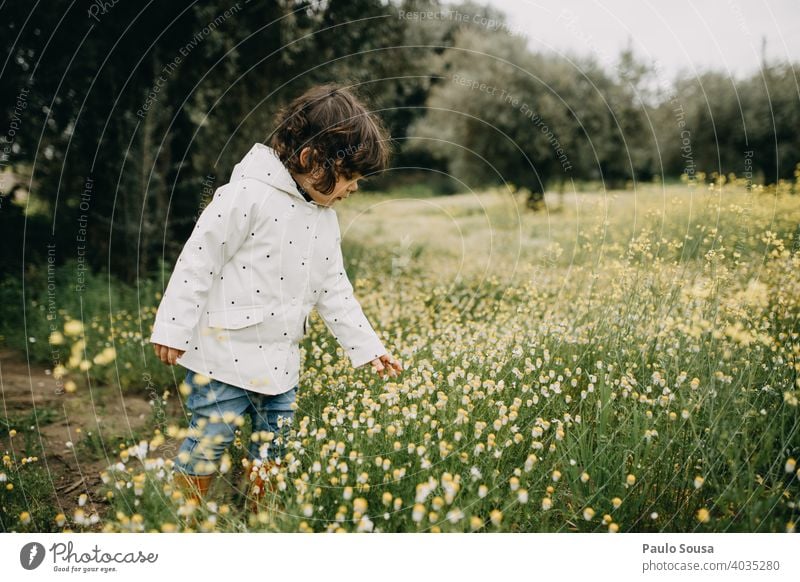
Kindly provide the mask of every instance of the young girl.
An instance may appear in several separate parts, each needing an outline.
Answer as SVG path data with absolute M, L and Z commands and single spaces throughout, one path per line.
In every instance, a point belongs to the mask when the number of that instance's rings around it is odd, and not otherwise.
M 355 298 L 343 264 L 340 231 L 334 205 L 356 191 L 359 178 L 385 169 L 389 153 L 386 133 L 379 121 L 347 90 L 336 85 L 322 85 L 309 90 L 280 112 L 270 147 L 257 142 L 234 168 L 229 182 L 217 189 L 210 204 L 205 208 L 178 259 L 157 312 L 151 338 L 156 355 L 168 365 L 180 364 L 189 370 L 185 382 L 191 389 L 186 406 L 192 413 L 189 429 L 174 462 L 174 477 L 179 486 L 197 501 L 207 492 L 218 463 L 247 413 L 252 419 L 253 435 L 248 451 L 252 487 L 249 495 L 255 503 L 262 496 L 285 451 L 285 428 L 293 420 L 300 368 L 299 343 L 304 335 L 310 310 L 315 307 L 355 368 L 369 363 L 381 377 L 397 375 L 402 369 L 400 362 L 389 354 Z

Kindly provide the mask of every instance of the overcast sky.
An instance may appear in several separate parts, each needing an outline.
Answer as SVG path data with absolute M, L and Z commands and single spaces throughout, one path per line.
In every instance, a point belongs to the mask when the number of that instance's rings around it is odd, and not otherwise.
M 670 78 L 682 69 L 692 72 L 706 68 L 726 70 L 739 77 L 757 70 L 760 62 L 762 37 L 766 37 L 767 54 L 770 59 L 789 60 L 800 64 L 800 0 L 499 0 L 488 0 L 489 4 L 502 10 L 508 15 L 510 33 L 526 37 L 532 49 L 542 51 L 551 50 L 584 54 L 593 53 L 600 62 L 611 64 L 631 39 L 636 54 L 641 58 L 657 60 Z

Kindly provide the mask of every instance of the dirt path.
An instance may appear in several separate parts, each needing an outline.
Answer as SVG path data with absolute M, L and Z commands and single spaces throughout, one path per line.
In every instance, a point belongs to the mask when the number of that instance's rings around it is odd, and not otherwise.
M 152 407 L 142 395 L 122 394 L 115 386 L 104 386 L 78 390 L 72 394 L 59 394 L 56 382 L 49 370 L 41 364 L 28 364 L 24 354 L 0 348 L 0 421 L 18 432 L 12 439 L 6 430 L 0 431 L 0 451 L 16 460 L 33 455 L 39 456 L 38 464 L 46 471 L 52 490 L 51 501 L 57 511 L 65 514 L 70 522 L 82 492 L 89 496 L 84 508 L 88 516 L 95 512 L 103 517 L 109 504 L 98 490 L 102 483 L 100 473 L 109 465 L 118 461 L 119 443 L 124 439 L 130 442 L 136 432 L 145 427 L 152 413 Z M 54 523 L 51 531 L 59 531 Z

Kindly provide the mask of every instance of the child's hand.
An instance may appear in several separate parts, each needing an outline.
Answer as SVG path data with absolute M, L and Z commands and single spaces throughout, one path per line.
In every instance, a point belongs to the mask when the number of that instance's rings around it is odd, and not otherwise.
M 402 367 L 399 361 L 395 359 L 389 354 L 385 354 L 371 361 L 374 370 L 383 378 L 388 373 L 390 377 L 395 377 L 402 371 Z
M 171 365 L 175 365 L 177 362 L 177 358 L 181 357 L 185 352 L 185 350 L 180 350 L 159 344 L 154 344 L 154 350 L 157 357 L 166 364 Z

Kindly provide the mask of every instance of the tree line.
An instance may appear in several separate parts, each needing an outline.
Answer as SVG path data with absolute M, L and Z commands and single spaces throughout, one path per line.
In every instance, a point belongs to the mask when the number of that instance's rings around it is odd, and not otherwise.
M 354 86 L 389 125 L 395 147 L 392 169 L 370 183 L 380 190 L 422 181 L 443 193 L 503 184 L 528 191 L 536 203 L 547 188 L 564 188 L 572 180 L 601 180 L 607 188 L 631 182 L 691 177 L 699 171 L 750 174 L 760 183 L 792 178 L 800 157 L 800 99 L 793 65 L 767 62 L 747 79 L 735 79 L 716 71 L 670 79 L 627 49 L 611 67 L 594 58 L 531 53 L 524 36 L 496 10 L 470 2 L 448 7 L 435 0 L 367 0 L 137 3 L 81 1 L 42 4 L 6 3 L 0 10 L 6 60 L 0 75 L 0 101 L 9 122 L 0 154 L 0 226 L 6 234 L 0 260 L 9 273 L 44 262 L 55 247 L 56 263 L 82 256 L 91 270 L 106 270 L 128 282 L 161 273 L 162 261 L 175 258 L 202 208 L 216 187 L 226 182 L 233 165 L 254 141 L 267 142 L 278 107 L 309 86 L 331 80 Z

